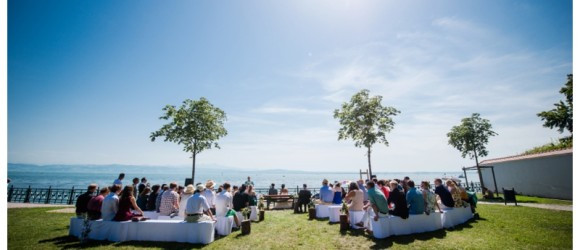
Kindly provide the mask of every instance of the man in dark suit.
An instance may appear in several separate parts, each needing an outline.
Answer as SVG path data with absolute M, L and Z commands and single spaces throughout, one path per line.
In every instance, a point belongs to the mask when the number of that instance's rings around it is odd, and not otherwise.
M 308 189 L 306 184 L 303 184 L 303 189 L 299 191 L 298 196 L 298 204 L 297 202 L 298 209 L 297 209 L 300 213 L 308 211 L 307 210 L 307 206 L 310 202 L 312 195 L 311 191 L 309 190 Z M 303 209 L 304 206 L 304 211 Z
M 435 194 L 437 194 L 440 198 L 442 204 L 447 207 L 452 208 L 454 207 L 454 201 L 451 194 L 446 187 L 442 185 L 442 180 L 440 179 L 435 179 L 434 182 L 436 187 L 435 188 Z

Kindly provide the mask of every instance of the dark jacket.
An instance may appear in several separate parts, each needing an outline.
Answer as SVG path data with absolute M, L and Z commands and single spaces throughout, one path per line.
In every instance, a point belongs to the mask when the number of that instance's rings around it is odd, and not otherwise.
M 442 185 L 435 187 L 435 194 L 436 194 L 440 197 L 441 201 L 445 206 L 450 207 L 454 207 L 454 201 L 450 192 Z
M 146 210 L 149 211 L 155 211 L 156 209 L 156 201 L 159 194 L 159 191 L 151 194 L 150 194 L 147 200 Z
M 94 193 L 91 193 L 87 191 L 79 196 L 77 199 L 76 204 L 76 208 L 75 212 L 78 213 L 84 213 L 88 212 L 88 210 L 87 206 L 89 201 L 94 197 Z
M 312 195 L 311 191 L 307 189 L 303 189 L 299 191 L 298 198 L 298 203 L 301 204 L 306 204 L 310 203 L 310 198 L 311 200 Z
M 234 195 L 233 200 L 233 204 L 234 210 L 238 212 L 247 207 L 249 203 L 249 196 L 247 193 L 243 192 L 238 192 Z
M 398 216 L 404 219 L 408 218 L 409 214 L 409 211 L 407 206 L 406 197 L 404 193 L 398 189 L 394 189 L 393 191 L 392 189 L 387 200 L 388 204 L 389 204 L 393 203 L 395 207 L 394 209 L 389 211 L 390 215 Z

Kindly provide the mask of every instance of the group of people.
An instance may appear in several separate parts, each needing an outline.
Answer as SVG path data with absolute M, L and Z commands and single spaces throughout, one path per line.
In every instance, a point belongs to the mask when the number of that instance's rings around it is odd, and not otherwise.
M 254 190 L 253 183 L 250 178 L 242 186 L 232 186 L 227 182 L 221 185 L 214 192 L 215 182 L 209 179 L 205 185 L 198 183 L 194 186 L 190 184 L 185 187 L 179 186 L 175 183 L 150 186 L 144 176 L 139 183 L 139 178 L 134 178 L 132 184 L 123 187 L 123 181 L 125 174 L 121 173 L 112 186 L 103 188 L 99 190 L 96 184 L 89 185 L 86 192 L 78 197 L 76 203 L 76 215 L 82 218 L 87 217 L 92 220 L 102 219 L 112 221 L 124 221 L 143 218 L 144 211 L 154 211 L 163 216 L 181 216 L 188 222 L 195 222 L 211 220 L 215 220 L 214 216 L 228 217 L 233 215 L 235 223 L 239 228 L 240 223 L 236 215 L 237 212 L 241 212 L 244 208 L 257 205 L 257 195 Z
M 470 205 L 474 205 L 468 194 L 466 189 L 462 187 L 452 180 L 447 180 L 444 185 L 441 179 L 434 179 L 435 188 L 433 193 L 429 181 L 422 181 L 418 187 L 414 181 L 407 177 L 402 180 L 397 179 L 389 180 L 378 180 L 376 177 L 366 183 L 361 180 L 349 183 L 347 192 L 341 187 L 340 183 L 329 184 L 328 180 L 324 179 L 320 191 L 319 196 L 321 204 L 341 204 L 347 202 L 349 211 L 366 211 L 363 221 L 368 220 L 369 209 L 373 210 L 375 215 L 374 220 L 391 215 L 400 217 L 404 219 L 408 218 L 410 214 L 429 214 L 437 211 L 442 212 L 442 209 L 448 209 L 456 207 L 466 207 Z M 363 227 L 362 221 L 358 226 Z

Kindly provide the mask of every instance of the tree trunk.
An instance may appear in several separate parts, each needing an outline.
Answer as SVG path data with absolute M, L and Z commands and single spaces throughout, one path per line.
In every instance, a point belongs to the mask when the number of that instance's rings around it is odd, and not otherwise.
M 195 170 L 196 156 L 196 152 L 194 151 L 192 155 L 192 178 L 191 176 L 192 180 L 192 184 L 195 185 L 194 176 L 195 178 Z
M 374 174 L 372 174 L 371 161 L 371 149 L 369 146 L 367 149 L 368 166 L 369 177 L 372 179 L 372 175 Z
M 484 184 L 482 176 L 481 169 L 478 162 L 477 152 L 474 150 L 475 159 L 476 163 L 476 167 L 478 174 L 480 182 L 480 188 L 482 189 L 482 193 L 483 191 Z

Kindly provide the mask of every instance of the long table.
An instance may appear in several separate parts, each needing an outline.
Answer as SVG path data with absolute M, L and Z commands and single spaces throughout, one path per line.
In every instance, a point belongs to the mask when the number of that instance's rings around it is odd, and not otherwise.
M 209 244 L 214 241 L 214 235 L 215 223 L 212 221 L 207 221 L 195 223 L 189 223 L 177 220 L 152 220 L 136 222 L 127 221 L 123 222 L 96 220 L 91 222 L 91 231 L 87 238 L 98 240 L 105 240 L 117 242 L 130 241 L 155 241 L 178 242 Z M 84 220 L 79 218 L 70 218 L 70 224 L 69 235 L 80 237 L 82 233 Z

